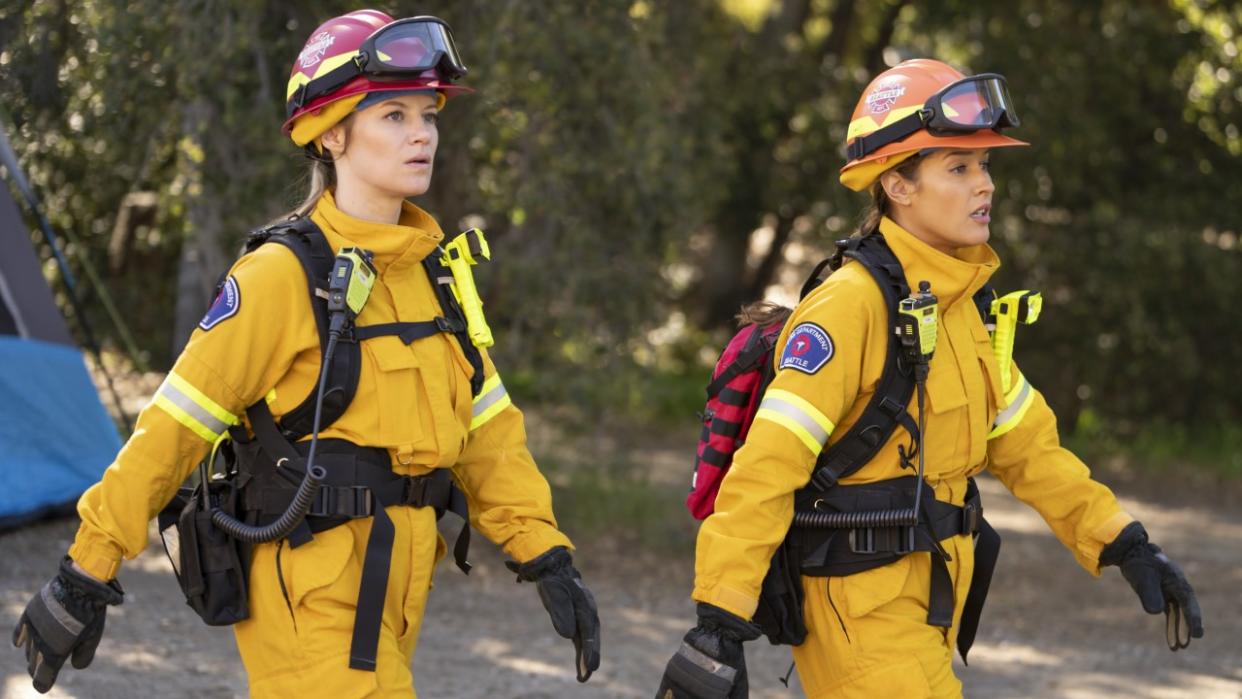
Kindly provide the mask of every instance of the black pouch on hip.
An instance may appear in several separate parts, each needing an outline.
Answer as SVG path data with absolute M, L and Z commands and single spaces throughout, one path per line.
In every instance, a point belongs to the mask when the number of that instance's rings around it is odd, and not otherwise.
M 169 504 L 158 516 L 158 525 L 165 549 L 188 604 L 209 626 L 227 626 L 248 618 L 248 577 L 249 547 L 218 529 L 211 520 L 211 508 L 217 506 L 234 516 L 238 499 L 236 489 L 226 482 L 213 482 L 207 478 L 201 478 L 194 488 L 183 487 Z
M 801 557 L 794 537 L 789 536 L 781 545 L 774 554 L 761 587 L 760 597 L 753 621 L 773 645 L 801 645 L 808 633 L 803 614 L 804 591 L 801 578 Z

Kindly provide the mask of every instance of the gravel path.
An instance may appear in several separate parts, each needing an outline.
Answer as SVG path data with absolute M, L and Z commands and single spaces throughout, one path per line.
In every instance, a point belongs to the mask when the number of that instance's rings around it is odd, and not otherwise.
M 1160 491 L 1160 504 L 1143 497 L 1123 497 L 1126 507 L 1145 523 L 1155 539 L 1181 563 L 1200 594 L 1209 636 L 1176 655 L 1164 648 L 1162 617 L 1148 617 L 1116 570 L 1096 581 L 1079 569 L 1038 518 L 991 479 L 982 480 L 989 519 L 1005 538 L 1001 557 L 970 668 L 958 668 L 969 696 L 1098 698 L 1242 697 L 1242 619 L 1238 590 L 1242 588 L 1242 513 L 1225 498 L 1210 507 L 1177 504 L 1189 498 Z M 496 699 L 550 697 L 651 697 L 665 662 L 692 619 L 690 550 L 685 558 L 624 555 L 599 542 L 584 546 L 578 561 L 600 604 L 604 627 L 604 666 L 585 687 L 573 681 L 571 644 L 556 637 L 531 585 L 516 586 L 493 546 L 475 544 L 476 570 L 467 579 L 450 565 L 440 566 L 413 669 L 421 696 Z M 108 629 L 93 667 L 85 671 L 65 670 L 49 697 L 110 698 L 160 696 L 227 698 L 246 695 L 245 677 L 229 630 L 204 627 L 183 603 L 162 550 L 153 546 L 121 571 L 128 597 L 124 606 L 110 612 Z M 0 536 L 0 628 L 6 637 L 30 594 L 53 572 L 74 531 L 74 522 L 60 519 Z M 802 696 L 794 678 L 792 692 L 777 682 L 789 665 L 788 651 L 759 642 L 747 649 L 753 696 L 765 699 Z M 18 652 L 0 651 L 0 697 L 35 697 Z

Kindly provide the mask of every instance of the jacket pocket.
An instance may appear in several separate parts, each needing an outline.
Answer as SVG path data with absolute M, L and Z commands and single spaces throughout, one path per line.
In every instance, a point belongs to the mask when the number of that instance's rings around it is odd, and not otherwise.
M 362 381 L 363 385 L 370 384 L 374 392 L 372 396 L 366 396 L 360 388 L 357 400 L 370 402 L 378 428 L 377 444 L 400 447 L 416 442 L 420 431 L 420 405 L 423 400 L 419 361 L 415 353 L 397 337 L 380 337 L 363 342 L 371 377 Z
M 351 558 L 355 544 L 353 532 L 349 526 L 340 526 L 315 534 L 311 542 L 294 549 L 285 549 L 284 556 L 288 562 L 283 566 L 290 603 L 296 616 L 298 610 L 306 600 L 307 596 L 327 588 L 340 580 Z M 343 589 L 352 587 L 352 602 L 356 602 L 357 589 L 343 581 L 339 586 Z
M 923 436 L 927 473 L 931 477 L 957 469 L 967 461 L 969 450 L 968 436 L 965 432 L 968 401 L 962 381 L 961 372 L 949 347 L 944 347 L 943 364 L 935 365 L 935 359 L 926 384 L 926 416 Z M 911 415 L 918 419 L 918 409 L 911 409 Z
M 900 594 L 910 573 L 911 561 L 909 556 L 905 556 L 890 564 L 844 577 L 842 585 L 846 604 L 845 609 L 850 618 L 858 620 L 897 598 Z

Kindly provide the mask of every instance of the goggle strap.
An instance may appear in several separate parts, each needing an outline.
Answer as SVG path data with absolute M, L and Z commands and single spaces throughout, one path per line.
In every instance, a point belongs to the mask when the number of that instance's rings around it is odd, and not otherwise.
M 918 110 L 903 118 L 874 132 L 858 137 L 848 145 L 847 153 L 849 161 L 859 160 L 887 145 L 904 139 L 924 128 L 925 110 Z
M 287 103 L 286 119 L 291 118 L 295 112 L 307 103 L 320 96 L 336 91 L 355 78 L 362 74 L 362 70 L 355 61 L 350 61 L 299 87 Z

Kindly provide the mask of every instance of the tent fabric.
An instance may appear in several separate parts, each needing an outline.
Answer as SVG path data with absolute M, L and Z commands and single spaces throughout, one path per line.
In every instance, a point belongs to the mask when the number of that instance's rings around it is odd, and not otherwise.
M 0 252 L 0 317 L 0 332 L 59 343 L 71 347 L 76 346 L 54 301 L 51 291 L 42 275 L 40 262 L 30 242 L 28 230 L 6 186 L 0 183 Z
M 75 349 L 38 340 L 0 336 L 0 446 L 0 529 L 13 527 L 74 502 L 87 487 L 98 481 L 121 447 L 115 426 L 98 399 L 81 354 Z
M 27 523 L 50 513 L 69 510 L 83 491 L 99 479 L 121 446 L 117 430 L 101 403 L 80 350 L 76 347 L 56 306 L 22 219 L 7 187 L 0 183 L 0 531 Z

